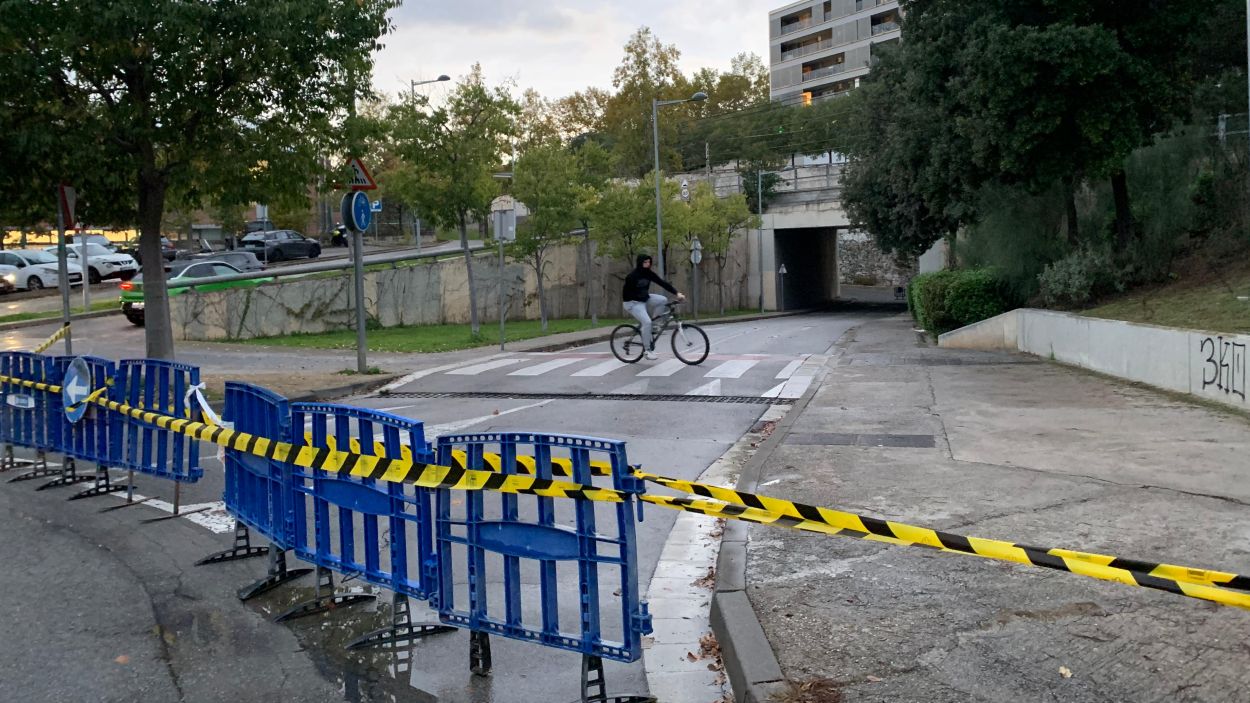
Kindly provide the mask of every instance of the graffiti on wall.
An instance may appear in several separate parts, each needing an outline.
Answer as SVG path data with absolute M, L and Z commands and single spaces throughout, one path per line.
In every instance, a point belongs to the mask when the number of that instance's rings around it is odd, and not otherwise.
M 1247 345 L 1232 339 L 1219 336 L 1202 338 L 1199 345 L 1199 353 L 1202 359 L 1202 391 L 1212 386 L 1227 395 L 1237 396 L 1244 402 L 1247 398 Z

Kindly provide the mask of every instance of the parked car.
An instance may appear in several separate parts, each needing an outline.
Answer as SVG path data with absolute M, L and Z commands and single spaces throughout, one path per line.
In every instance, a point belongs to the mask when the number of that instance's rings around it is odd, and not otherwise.
M 0 251 L 0 265 L 15 267 L 15 271 L 5 276 L 12 276 L 11 282 L 17 289 L 34 290 L 60 286 L 60 280 L 58 260 L 56 256 L 43 251 L 27 250 Z M 82 284 L 82 271 L 75 263 L 68 263 L 67 269 L 70 287 Z
M 76 245 L 84 243 L 98 245 L 107 249 L 111 252 L 115 252 L 117 248 L 115 244 L 104 235 L 86 234 L 76 234 L 71 236 L 67 236 L 67 242 Z
M 133 257 L 137 263 L 142 264 L 142 258 L 138 239 L 136 238 L 117 248 L 117 251 L 127 254 Z M 176 259 L 178 255 L 178 251 L 170 240 L 165 237 L 161 237 L 161 252 L 162 258 L 166 261 L 172 261 Z
M 253 253 L 263 261 L 269 263 L 300 258 L 317 258 L 321 253 L 320 243 L 292 230 L 276 230 L 248 234 L 241 239 L 240 248 Z
M 265 270 L 266 266 L 256 255 L 249 251 L 238 250 L 234 251 L 217 252 L 200 254 L 191 257 L 192 260 L 206 261 L 210 260 L 221 261 L 229 264 L 242 272 L 253 272 Z
M 239 270 L 227 263 L 217 260 L 204 261 L 196 260 L 182 260 L 173 262 L 165 267 L 168 296 L 174 297 L 185 293 L 192 288 L 207 292 L 230 288 L 255 286 L 273 280 L 272 278 L 261 278 L 249 280 L 222 282 L 213 282 L 197 284 L 197 280 L 229 275 L 240 274 Z M 145 321 L 144 312 L 144 299 L 142 275 L 138 275 L 134 279 L 120 283 L 120 301 L 122 312 L 131 323 L 137 326 L 143 326 Z
M 10 293 L 16 290 L 16 283 L 18 270 L 15 266 L 7 265 L 0 265 L 0 293 Z
M 127 280 L 138 273 L 138 264 L 134 258 L 127 254 L 120 254 L 93 243 L 88 243 L 87 250 L 88 281 L 93 284 L 98 283 L 105 279 L 116 278 Z M 67 259 L 74 264 L 82 268 L 81 256 L 83 244 L 66 245 Z M 57 247 L 47 247 L 43 251 L 57 256 Z

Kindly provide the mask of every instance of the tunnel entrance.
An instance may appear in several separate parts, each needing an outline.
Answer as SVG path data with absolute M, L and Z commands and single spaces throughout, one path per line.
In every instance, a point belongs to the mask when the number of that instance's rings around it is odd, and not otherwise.
M 774 231 L 775 241 L 778 305 L 778 310 L 791 310 L 822 306 L 836 299 L 838 294 L 837 271 L 837 230 L 833 227 L 778 229 Z M 784 265 L 785 273 L 780 272 Z

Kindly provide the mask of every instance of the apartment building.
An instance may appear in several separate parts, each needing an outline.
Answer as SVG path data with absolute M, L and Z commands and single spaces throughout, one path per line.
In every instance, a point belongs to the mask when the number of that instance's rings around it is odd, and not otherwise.
M 843 94 L 858 86 L 860 79 L 869 72 L 874 54 L 880 45 L 900 40 L 900 12 L 898 0 L 803 0 L 770 12 L 770 62 L 771 96 L 774 101 L 807 102 Z

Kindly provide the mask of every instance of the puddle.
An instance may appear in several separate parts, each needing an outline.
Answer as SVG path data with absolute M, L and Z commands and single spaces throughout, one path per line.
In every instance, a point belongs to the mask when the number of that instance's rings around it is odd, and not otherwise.
M 391 594 L 358 581 L 349 581 L 344 587 L 336 578 L 336 592 L 346 591 L 371 593 L 378 597 L 375 601 L 336 608 L 331 611 L 299 618 L 274 625 L 289 628 L 324 678 L 337 684 L 344 700 L 353 703 L 436 703 L 438 697 L 408 685 L 410 673 L 398 667 L 407 663 L 400 658 L 411 659 L 411 645 L 403 651 L 377 648 L 348 651 L 346 645 L 367 633 L 391 625 Z M 311 586 L 283 586 L 248 603 L 270 620 L 294 606 L 315 596 L 315 589 Z

